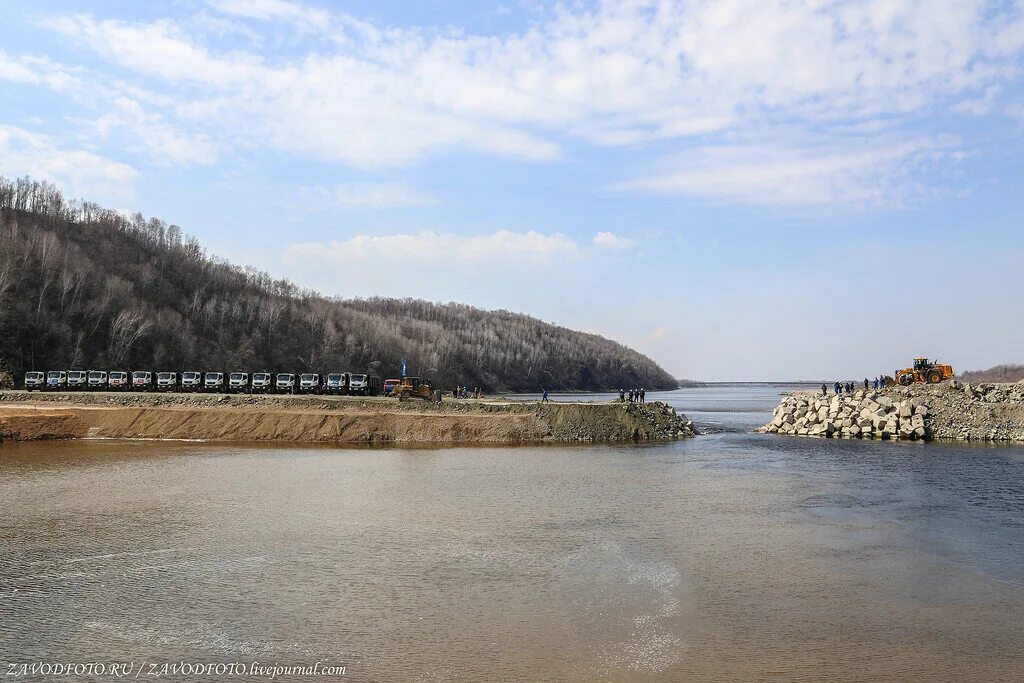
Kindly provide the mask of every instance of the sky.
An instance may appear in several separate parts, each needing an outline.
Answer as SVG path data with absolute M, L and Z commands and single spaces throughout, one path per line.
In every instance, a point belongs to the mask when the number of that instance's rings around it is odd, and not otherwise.
M 0 2 L 0 175 L 50 179 L 71 195 L 177 224 L 218 255 L 337 297 L 412 297 L 512 310 L 618 340 L 649 355 L 678 377 L 711 380 L 851 379 L 891 372 L 921 354 L 970 370 L 1024 359 L 1024 0 L 708 0 L 539 3 L 535 2 L 204 0 L 143 2 Z

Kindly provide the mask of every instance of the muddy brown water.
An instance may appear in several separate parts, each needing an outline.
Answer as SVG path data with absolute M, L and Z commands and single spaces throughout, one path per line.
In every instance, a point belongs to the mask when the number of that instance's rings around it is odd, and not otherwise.
M 744 433 L 775 404 L 776 388 L 716 388 L 675 393 L 668 398 L 699 424 L 714 424 L 714 435 L 660 445 L 423 449 L 341 449 L 99 441 L 0 444 L 0 664 L 58 661 L 342 663 L 349 680 L 1020 680 L 1024 675 L 1024 449 L 792 439 Z

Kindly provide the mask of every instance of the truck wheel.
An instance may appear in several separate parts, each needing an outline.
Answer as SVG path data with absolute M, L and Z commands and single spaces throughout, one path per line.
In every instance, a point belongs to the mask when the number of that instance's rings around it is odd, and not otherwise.
M 936 384 L 942 382 L 942 373 L 937 370 L 930 370 L 927 375 L 927 382 L 930 384 Z

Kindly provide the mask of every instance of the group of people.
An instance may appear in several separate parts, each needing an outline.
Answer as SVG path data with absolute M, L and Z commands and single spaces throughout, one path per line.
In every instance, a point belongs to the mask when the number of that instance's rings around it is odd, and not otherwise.
M 457 386 L 453 391 L 453 398 L 460 398 L 465 399 L 473 397 L 477 399 L 481 398 L 481 390 L 478 388 L 474 388 L 471 392 L 468 387 L 462 386 Z
M 852 394 L 856 389 L 856 382 L 850 381 L 844 383 L 837 381 L 833 384 L 834 395 Z M 863 384 L 863 388 L 865 391 L 872 387 L 875 391 L 886 386 L 885 376 L 880 376 L 870 380 L 864 377 Z M 827 396 L 828 388 L 824 382 L 821 386 L 822 396 Z
M 628 401 L 632 402 L 645 403 L 645 390 L 643 389 L 628 390 Z M 620 389 L 620 402 L 626 402 L 627 398 L 627 393 L 625 389 Z

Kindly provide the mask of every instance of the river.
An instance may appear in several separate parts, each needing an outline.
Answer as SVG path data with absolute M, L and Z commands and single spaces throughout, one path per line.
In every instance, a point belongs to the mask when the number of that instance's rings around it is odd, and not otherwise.
M 800 439 L 748 433 L 766 420 L 784 386 L 688 389 L 647 397 L 669 401 L 711 434 L 679 442 L 653 445 L 454 448 L 304 448 L 188 443 L 91 441 L 0 445 L 0 665 L 40 662 L 222 662 L 344 665 L 347 680 L 991 680 L 1024 679 L 1024 448 Z

